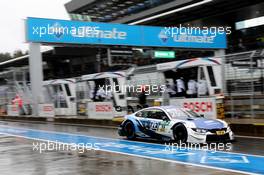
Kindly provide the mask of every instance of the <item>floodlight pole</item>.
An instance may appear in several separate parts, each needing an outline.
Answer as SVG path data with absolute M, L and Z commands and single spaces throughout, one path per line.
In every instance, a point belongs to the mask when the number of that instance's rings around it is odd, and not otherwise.
M 225 57 L 225 50 L 223 49 L 217 49 L 219 50 L 215 50 L 214 53 L 214 57 L 221 57 L 221 72 L 222 76 L 221 74 L 222 80 L 221 78 L 222 86 L 223 87 L 221 87 L 224 93 L 226 92 L 226 88 L 225 73 L 225 60 L 226 62 Z
M 112 67 L 112 60 L 111 49 L 109 48 L 107 48 L 107 59 L 109 68 L 111 65 Z
M 35 116 L 39 116 L 38 107 L 41 102 L 42 102 L 43 98 L 43 93 L 42 89 L 43 83 L 43 77 L 42 58 L 42 54 L 40 50 L 41 43 L 29 43 L 29 62 L 30 78 L 32 94 L 32 115 Z

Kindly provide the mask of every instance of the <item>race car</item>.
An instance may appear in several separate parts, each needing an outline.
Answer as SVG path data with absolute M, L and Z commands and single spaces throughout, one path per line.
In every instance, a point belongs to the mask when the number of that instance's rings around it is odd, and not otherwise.
M 174 107 L 176 106 L 160 106 L 158 107 L 151 107 L 145 108 L 134 113 L 129 115 L 126 115 L 124 120 L 119 127 L 118 132 L 120 136 L 125 136 L 129 139 L 134 139 L 138 137 L 143 138 L 150 138 L 165 141 L 198 143 L 215 142 L 226 142 L 234 140 L 234 135 L 227 123 L 225 121 L 217 119 L 207 119 L 189 109 Z

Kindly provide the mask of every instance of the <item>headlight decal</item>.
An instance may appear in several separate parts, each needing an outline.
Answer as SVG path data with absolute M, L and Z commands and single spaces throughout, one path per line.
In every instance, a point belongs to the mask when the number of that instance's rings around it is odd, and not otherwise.
M 206 129 L 196 128 L 192 128 L 193 131 L 200 133 L 205 133 L 209 130 Z

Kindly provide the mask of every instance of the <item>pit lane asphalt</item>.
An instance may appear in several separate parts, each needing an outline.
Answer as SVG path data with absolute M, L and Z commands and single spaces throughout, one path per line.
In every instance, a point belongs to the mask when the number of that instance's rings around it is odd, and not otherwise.
M 238 174 L 225 171 L 204 168 L 167 162 L 117 154 L 98 151 L 90 151 L 83 153 L 79 153 L 72 151 L 52 151 L 41 153 L 32 150 L 32 146 L 33 140 L 2 135 L 0 137 L 0 174 L 63 174 L 134 174 L 198 174 Z M 0 121 L 0 124 L 3 125 L 33 129 L 63 132 L 85 135 L 112 138 L 120 138 L 115 129 L 91 127 L 62 125 L 57 125 L 50 123 L 45 124 L 41 123 L 12 122 Z M 249 154 L 264 155 L 264 139 L 248 138 L 237 137 L 237 142 L 233 143 L 232 152 L 236 152 Z M 155 142 L 149 140 L 146 142 Z

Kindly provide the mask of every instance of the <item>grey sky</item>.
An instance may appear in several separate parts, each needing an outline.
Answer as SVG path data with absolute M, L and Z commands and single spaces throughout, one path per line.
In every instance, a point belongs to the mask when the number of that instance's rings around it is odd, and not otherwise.
M 1 9 L 0 14 L 0 52 L 12 52 L 15 50 L 20 49 L 24 51 L 28 49 L 28 45 L 25 43 L 24 36 L 24 28 L 23 19 L 29 16 L 34 17 L 50 18 L 61 19 L 69 19 L 68 15 L 63 5 L 70 0 L 0 0 L 0 5 Z

